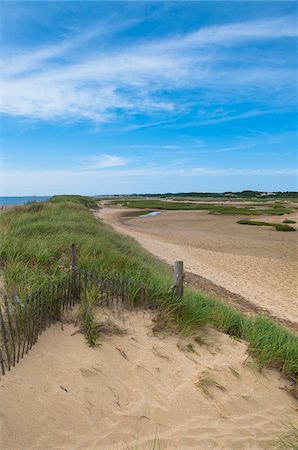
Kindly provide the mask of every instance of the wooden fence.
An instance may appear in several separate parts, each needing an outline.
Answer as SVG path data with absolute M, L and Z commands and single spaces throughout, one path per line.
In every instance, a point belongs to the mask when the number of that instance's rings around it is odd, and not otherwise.
M 96 274 L 80 269 L 73 265 L 72 271 L 59 281 L 46 283 L 43 288 L 20 299 L 17 295 L 9 296 L 4 296 L 4 301 L 0 306 L 0 369 L 3 375 L 18 363 L 37 341 L 39 336 L 49 327 L 60 319 L 64 311 L 70 310 L 90 293 L 96 296 L 97 304 L 113 308 L 120 306 L 131 308 L 135 306 L 144 307 L 149 305 L 148 300 L 150 287 L 145 287 L 141 282 L 129 279 L 128 277 L 114 274 Z

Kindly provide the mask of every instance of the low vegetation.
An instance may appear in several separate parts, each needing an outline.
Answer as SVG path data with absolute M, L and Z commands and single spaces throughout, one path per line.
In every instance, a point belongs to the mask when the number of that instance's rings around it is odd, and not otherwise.
M 284 231 L 286 232 L 291 231 L 295 231 L 297 230 L 293 227 L 286 224 L 276 224 L 275 227 L 277 231 Z
M 0 222 L 2 239 L 0 253 L 2 272 L 6 291 L 24 295 L 26 291 L 33 291 L 42 286 L 50 280 L 62 279 L 70 269 L 70 244 L 75 243 L 79 250 L 78 265 L 82 268 L 98 272 L 108 272 L 124 274 L 135 280 L 139 279 L 152 289 L 148 290 L 149 300 L 159 305 L 160 314 L 156 324 L 165 327 L 174 327 L 184 333 L 199 335 L 207 325 L 235 337 L 247 340 L 251 352 L 258 363 L 259 368 L 266 366 L 275 366 L 284 374 L 294 378 L 298 376 L 298 340 L 290 332 L 274 323 L 271 319 L 260 316 L 249 318 L 221 302 L 200 292 L 186 289 L 183 301 L 174 301 L 168 292 L 172 282 L 172 276 L 163 264 L 149 254 L 134 240 L 119 234 L 109 226 L 96 219 L 88 209 L 95 206 L 94 199 L 75 196 L 57 196 L 46 202 L 38 203 L 11 208 L 0 214 Z M 94 309 L 98 301 L 95 293 L 90 292 L 89 296 L 81 306 L 80 315 L 82 326 L 90 345 L 96 345 L 101 323 L 95 318 Z
M 296 222 L 296 221 L 288 219 L 283 220 L 283 223 L 288 224 L 295 224 Z
M 204 210 L 209 211 L 210 214 L 237 215 L 251 215 L 258 216 L 263 214 L 276 215 L 282 215 L 291 213 L 292 209 L 287 208 L 281 204 L 273 205 L 272 207 L 268 207 L 261 209 L 257 209 L 253 206 L 243 206 L 239 207 L 230 204 L 226 205 L 222 205 L 212 204 L 207 202 L 203 203 L 169 201 L 165 201 L 157 199 L 143 200 L 135 199 L 125 200 L 121 199 L 111 201 L 112 204 L 120 204 L 125 207 L 129 208 L 133 208 L 155 210 Z
M 244 219 L 237 221 L 238 224 L 247 225 L 264 226 L 276 226 L 274 225 L 276 224 L 267 222 L 259 221 L 255 221 Z
M 242 219 L 237 222 L 238 224 L 245 225 L 264 226 L 268 226 L 273 227 L 278 231 L 296 231 L 295 228 L 288 225 L 283 223 L 284 224 L 278 224 L 267 222 L 257 221 Z M 290 221 L 287 223 L 295 223 L 294 221 Z

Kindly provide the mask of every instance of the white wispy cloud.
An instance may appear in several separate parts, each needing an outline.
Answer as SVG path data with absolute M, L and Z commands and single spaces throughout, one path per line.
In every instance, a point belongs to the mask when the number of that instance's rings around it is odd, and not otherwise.
M 128 161 L 124 158 L 119 156 L 106 154 L 100 154 L 102 155 L 91 156 L 87 157 L 86 160 L 87 162 L 86 169 L 92 170 L 97 169 L 104 169 L 123 166 L 127 165 Z
M 20 49 L 18 55 L 3 58 L 2 65 L 1 112 L 8 115 L 19 116 L 42 120 L 71 120 L 86 119 L 98 123 L 110 122 L 118 118 L 129 117 L 133 118 L 137 113 L 155 117 L 165 116 L 174 118 L 182 113 L 186 114 L 198 101 L 195 92 L 196 88 L 205 90 L 203 96 L 226 98 L 237 91 L 238 100 L 258 95 L 266 103 L 270 91 L 270 105 L 282 100 L 277 96 L 283 91 L 283 104 L 294 100 L 290 94 L 295 78 L 295 70 L 281 64 L 263 65 L 260 61 L 249 66 L 230 65 L 231 58 L 238 58 L 241 53 L 241 44 L 254 40 L 261 40 L 289 38 L 296 36 L 295 25 L 290 17 L 283 17 L 279 19 L 251 21 L 203 28 L 183 35 L 143 42 L 131 42 L 125 45 L 118 44 L 117 48 L 104 48 L 97 51 L 95 46 L 90 45 L 90 50 L 83 45 L 87 42 L 92 44 L 92 40 L 96 34 L 88 32 L 70 40 L 28 51 Z M 202 118 L 201 124 L 216 123 L 250 115 L 263 114 L 263 109 L 225 116 L 224 112 L 213 118 Z M 178 93 L 187 92 L 184 96 L 178 95 L 176 100 L 171 94 L 175 89 Z M 229 54 L 230 49 L 237 49 L 236 56 Z M 225 57 L 229 63 L 225 68 Z M 104 34 L 104 26 L 100 32 Z

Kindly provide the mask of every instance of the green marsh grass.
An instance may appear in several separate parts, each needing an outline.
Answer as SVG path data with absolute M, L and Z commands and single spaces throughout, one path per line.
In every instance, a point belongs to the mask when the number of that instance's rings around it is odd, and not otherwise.
M 245 219 L 244 219 L 237 221 L 238 224 L 245 225 L 262 226 L 266 226 L 273 227 L 278 231 L 296 231 L 296 229 L 295 228 L 288 225 L 286 224 L 289 223 L 296 223 L 293 221 L 283 221 L 283 224 L 279 224 L 266 222 L 249 220 Z
M 297 230 L 293 227 L 286 224 L 276 224 L 275 227 L 277 231 L 281 231 L 286 232 L 295 231 Z
M 286 219 L 282 221 L 284 222 L 282 223 L 287 224 L 294 224 L 297 222 L 294 220 Z
M 186 202 L 184 203 L 180 202 L 164 201 L 156 199 L 157 200 L 122 200 L 118 199 L 110 202 L 112 204 L 120 204 L 128 208 L 134 208 L 154 210 L 204 210 L 209 211 L 210 214 L 237 215 L 251 215 L 258 216 L 263 214 L 278 215 L 290 214 L 292 210 L 281 205 L 274 205 L 270 207 L 262 209 L 255 209 L 254 206 L 243 206 L 239 207 L 228 204 L 229 205 L 221 205 L 211 204 L 207 202 L 203 203 Z
M 242 220 L 237 221 L 238 224 L 245 225 L 263 226 L 269 226 L 274 227 L 275 225 L 276 224 L 262 221 L 256 221 L 244 219 L 240 219 Z
M 250 350 L 260 367 L 273 366 L 281 370 L 283 374 L 295 378 L 298 374 L 298 339 L 284 328 L 275 324 L 271 319 L 260 316 L 249 318 L 220 301 L 200 292 L 187 288 L 182 301 L 169 296 L 169 289 L 172 283 L 172 275 L 162 263 L 147 252 L 134 239 L 119 234 L 109 226 L 96 219 L 88 208 L 95 207 L 94 200 L 84 197 L 81 203 L 79 196 L 57 196 L 50 201 L 41 203 L 14 207 L 0 214 L 1 239 L 0 258 L 5 288 L 8 293 L 16 293 L 20 295 L 37 290 L 49 281 L 62 279 L 70 269 L 70 244 L 75 243 L 78 249 L 78 264 L 81 268 L 98 272 L 121 273 L 134 280 L 139 280 L 147 286 L 147 299 L 159 306 L 159 315 L 155 326 L 173 328 L 185 334 L 203 333 L 206 327 L 211 327 L 235 337 L 247 340 Z M 90 296 L 81 306 L 80 314 L 89 344 L 97 345 L 99 325 L 94 316 L 94 310 L 98 301 L 96 292 L 90 292 Z

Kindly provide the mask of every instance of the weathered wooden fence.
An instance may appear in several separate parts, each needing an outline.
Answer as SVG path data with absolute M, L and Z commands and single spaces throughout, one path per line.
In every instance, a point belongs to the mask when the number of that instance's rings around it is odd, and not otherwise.
M 114 274 L 97 274 L 80 269 L 73 265 L 72 271 L 59 281 L 46 283 L 43 288 L 20 299 L 17 295 L 5 296 L 3 303 L 0 302 L 0 369 L 3 375 L 19 362 L 38 340 L 38 338 L 46 329 L 59 320 L 64 312 L 72 309 L 75 304 L 79 303 L 90 294 L 96 297 L 96 304 L 113 308 L 121 306 L 131 308 L 135 306 L 144 307 L 149 305 L 147 300 L 150 288 L 145 286 L 139 281 L 132 280 L 125 276 Z
M 21 300 L 17 295 L 9 296 L 4 296 L 4 300 L 0 302 L 0 370 L 3 375 L 19 362 L 38 340 L 39 336 L 54 323 L 61 319 L 62 314 L 70 310 L 78 303 L 89 298 L 98 305 L 113 308 L 123 307 L 127 308 L 140 307 L 155 307 L 156 303 L 149 302 L 152 297 L 152 287 L 146 286 L 139 280 L 134 280 L 124 275 L 100 273 L 100 274 L 77 267 L 77 250 L 75 244 L 71 245 L 71 271 L 67 273 L 58 281 L 45 283 L 43 287 L 34 293 L 28 294 Z M 174 266 L 174 284 L 169 291 L 170 296 L 183 297 L 183 262 L 177 261 Z

